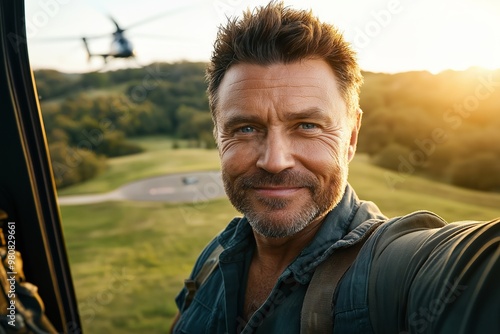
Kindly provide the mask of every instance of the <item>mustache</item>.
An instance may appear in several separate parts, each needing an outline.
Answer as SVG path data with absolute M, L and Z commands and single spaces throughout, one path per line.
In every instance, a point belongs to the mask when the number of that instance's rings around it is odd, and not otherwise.
M 318 183 L 316 178 L 314 176 L 301 173 L 296 171 L 288 170 L 283 171 L 277 174 L 271 173 L 264 170 L 260 170 L 250 175 L 241 177 L 239 181 L 240 185 L 243 189 L 249 189 L 270 186 L 299 187 L 303 187 L 311 189 L 315 189 Z

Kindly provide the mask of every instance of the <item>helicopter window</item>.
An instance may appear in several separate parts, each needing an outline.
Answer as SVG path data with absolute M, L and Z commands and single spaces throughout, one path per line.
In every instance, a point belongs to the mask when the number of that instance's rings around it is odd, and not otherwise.
M 28 45 L 47 137 L 67 248 L 84 332 L 163 333 L 176 313 L 174 299 L 201 248 L 235 213 L 226 200 L 220 180 L 218 159 L 212 135 L 212 125 L 205 92 L 204 71 L 219 16 L 212 5 L 188 0 L 181 6 L 162 1 L 148 1 L 139 5 L 124 2 L 113 6 L 104 3 L 26 0 L 25 4 Z M 209 212 L 219 212 L 222 217 L 219 224 L 210 224 Z M 192 26 L 191 20 L 200 22 L 195 30 Z M 208 36 L 200 36 L 200 31 L 208 31 Z

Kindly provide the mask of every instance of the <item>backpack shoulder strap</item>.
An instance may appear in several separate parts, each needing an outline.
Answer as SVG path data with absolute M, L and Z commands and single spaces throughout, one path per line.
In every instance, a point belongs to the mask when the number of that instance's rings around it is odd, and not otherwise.
M 333 313 L 334 307 L 333 302 L 333 298 L 337 285 L 345 273 L 350 267 L 355 260 L 360 250 L 369 236 L 379 225 L 379 223 L 371 226 L 364 236 L 357 242 L 351 246 L 337 249 L 334 253 L 317 267 L 310 282 L 305 295 L 301 313 L 301 334 L 324 333 L 332 333 L 333 327 Z
M 206 280 L 215 269 L 218 265 L 219 261 L 219 256 L 224 249 L 219 243 L 216 248 L 212 252 L 203 264 L 202 267 L 196 276 L 192 279 L 186 279 L 184 282 L 187 291 L 184 304 L 184 309 L 186 309 L 191 303 L 198 289 Z

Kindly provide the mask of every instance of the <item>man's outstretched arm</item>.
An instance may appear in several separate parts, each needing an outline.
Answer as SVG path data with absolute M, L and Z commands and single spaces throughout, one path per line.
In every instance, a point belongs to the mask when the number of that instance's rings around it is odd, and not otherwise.
M 497 285 L 500 278 L 500 219 L 489 222 L 471 222 L 453 223 L 441 228 L 419 229 L 411 230 L 407 233 L 400 233 L 389 242 L 381 241 L 382 247 L 377 247 L 370 277 L 370 315 L 376 332 L 385 333 L 463 333 L 500 332 L 500 321 L 497 316 L 500 312 L 500 290 Z

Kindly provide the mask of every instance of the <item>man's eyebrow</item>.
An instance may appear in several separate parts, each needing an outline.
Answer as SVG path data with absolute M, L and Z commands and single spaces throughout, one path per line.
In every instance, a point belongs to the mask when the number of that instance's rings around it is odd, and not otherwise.
M 327 112 L 321 109 L 317 108 L 311 108 L 307 109 L 294 112 L 285 113 L 284 117 L 286 121 L 309 120 L 324 120 L 328 119 Z M 251 124 L 262 123 L 262 118 L 256 115 L 246 114 L 241 114 L 239 115 L 229 116 L 225 122 L 221 123 L 222 128 L 229 129 L 239 125 L 247 124 Z
M 323 120 L 327 118 L 328 118 L 327 112 L 323 110 L 318 108 L 311 108 L 303 110 L 302 110 L 295 112 L 286 113 L 285 118 L 288 122 L 289 121 L 305 119 L 312 119 Z
M 248 115 L 244 114 L 242 115 L 236 115 L 228 117 L 226 121 L 221 124 L 222 128 L 229 129 L 239 125 L 246 124 L 252 124 L 259 123 L 261 122 L 261 118 L 255 115 Z

